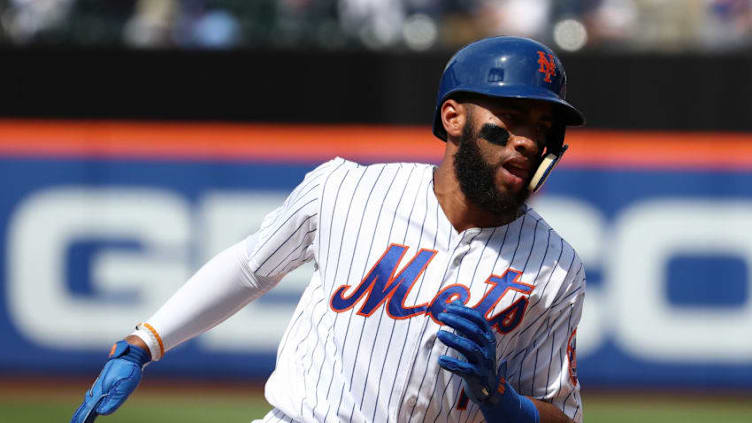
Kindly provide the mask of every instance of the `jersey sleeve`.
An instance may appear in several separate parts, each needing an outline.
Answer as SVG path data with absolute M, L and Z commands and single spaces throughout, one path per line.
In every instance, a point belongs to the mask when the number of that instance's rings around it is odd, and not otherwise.
M 551 403 L 560 409 L 575 422 L 581 422 L 583 414 L 579 383 L 576 371 L 576 332 L 582 313 L 585 290 L 585 276 L 584 267 L 577 257 L 573 262 L 558 294 L 549 308 L 545 323 L 540 326 L 531 344 L 533 347 L 527 350 L 522 360 L 518 381 L 520 391 L 537 399 Z
M 283 205 L 266 216 L 258 232 L 249 238 L 247 255 L 248 259 L 247 268 L 250 273 L 263 284 L 275 284 L 285 275 L 312 258 L 315 252 L 313 242 L 317 234 L 322 189 L 332 171 L 345 163 L 344 159 L 336 158 L 321 165 L 307 174 L 303 182 L 294 189 Z
M 313 242 L 316 234 L 322 187 L 329 174 L 345 161 L 338 158 L 321 165 L 307 174 L 303 181 L 293 190 L 281 207 L 267 215 L 258 231 L 244 240 L 220 253 L 205 264 L 151 317 L 137 328 L 133 334 L 143 339 L 149 347 L 153 359 L 158 360 L 168 350 L 210 329 L 228 318 L 243 307 L 275 286 L 284 275 L 314 257 Z

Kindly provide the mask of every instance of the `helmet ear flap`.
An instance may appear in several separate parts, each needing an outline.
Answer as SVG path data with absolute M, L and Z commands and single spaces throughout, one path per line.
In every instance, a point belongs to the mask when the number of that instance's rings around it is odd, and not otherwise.
M 569 145 L 562 145 L 558 153 L 559 154 L 546 153 L 530 181 L 528 188 L 533 193 L 538 191 L 543 185 L 556 165 L 558 164 Z
M 546 142 L 546 149 L 544 154 L 551 154 L 558 155 L 562 150 L 566 129 L 566 127 L 564 124 L 557 120 L 552 127 L 547 137 Z
M 545 151 L 542 154 L 542 158 L 540 163 L 529 183 L 528 188 L 533 193 L 538 191 L 543 185 L 554 168 L 562 158 L 564 153 L 567 149 L 568 145 L 563 144 L 566 127 L 563 123 L 558 122 L 554 124 L 548 137 Z

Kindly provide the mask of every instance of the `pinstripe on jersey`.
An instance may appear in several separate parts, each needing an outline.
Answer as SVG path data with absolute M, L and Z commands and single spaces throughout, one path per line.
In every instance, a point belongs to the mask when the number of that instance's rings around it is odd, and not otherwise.
M 266 398 L 275 407 L 263 421 L 430 422 L 479 422 L 484 418 L 471 401 L 464 410 L 456 408 L 463 384 L 460 378 L 438 367 L 438 355 L 456 353 L 435 339 L 440 326 L 427 315 L 439 291 L 459 293 L 469 307 L 480 306 L 487 293 L 488 318 L 507 312 L 499 321 L 507 332 L 497 331 L 498 360 L 508 360 L 508 379 L 519 393 L 552 402 L 576 421 L 583 420 L 578 382 L 571 378 L 567 347 L 581 316 L 585 279 L 582 263 L 572 248 L 531 208 L 505 227 L 475 228 L 457 233 L 444 214 L 433 192 L 433 165 L 399 163 L 364 166 L 338 158 L 311 171 L 281 207 L 266 217 L 250 253 L 255 278 L 274 282 L 305 261 L 314 260 L 314 275 L 302 296 L 278 349 L 277 365 L 266 386 Z M 410 259 L 425 260 L 419 250 L 435 252 L 422 269 L 410 265 Z M 501 281 L 514 285 L 502 295 L 493 283 Z

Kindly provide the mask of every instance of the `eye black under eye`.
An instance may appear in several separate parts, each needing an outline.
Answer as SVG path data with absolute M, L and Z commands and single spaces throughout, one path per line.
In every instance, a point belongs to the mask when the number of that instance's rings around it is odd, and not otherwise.
M 494 124 L 490 123 L 485 123 L 481 128 L 479 132 L 479 137 L 485 139 L 490 142 L 494 144 L 502 146 L 506 146 L 510 136 L 509 132 L 505 129 Z

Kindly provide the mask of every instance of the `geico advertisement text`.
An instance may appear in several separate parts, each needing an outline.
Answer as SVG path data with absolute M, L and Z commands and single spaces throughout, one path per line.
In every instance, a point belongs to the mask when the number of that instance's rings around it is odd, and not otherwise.
M 0 257 L 0 335 L 3 339 L 0 370 L 7 373 L 89 374 L 97 370 L 110 345 L 152 314 L 206 259 L 255 231 L 266 214 L 282 203 L 291 189 L 320 161 L 349 152 L 330 149 L 306 156 L 299 151 L 286 161 L 283 142 L 278 153 L 254 160 L 252 151 L 237 158 L 198 153 L 177 155 L 104 153 L 91 155 L 86 148 L 66 154 L 8 148 L 0 158 Z M 543 192 L 530 201 L 540 214 L 578 250 L 586 265 L 588 282 L 584 314 L 578 332 L 577 355 L 580 380 L 592 386 L 693 386 L 752 387 L 752 309 L 750 268 L 752 250 L 752 167 L 737 157 L 733 163 L 718 161 L 712 156 L 645 159 L 625 145 L 622 157 L 574 154 L 555 170 Z M 168 353 L 165 359 L 148 370 L 154 374 L 209 377 L 266 377 L 274 363 L 276 347 L 311 272 L 310 263 L 290 274 L 276 288 L 209 332 Z M 357 151 L 351 158 L 365 163 L 395 159 L 374 146 L 371 152 Z M 406 160 L 432 160 L 408 151 Z

